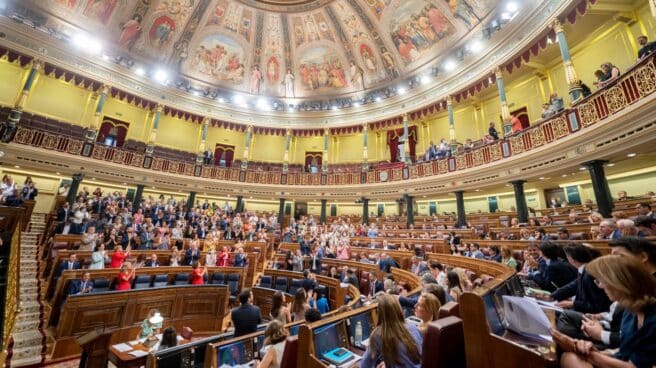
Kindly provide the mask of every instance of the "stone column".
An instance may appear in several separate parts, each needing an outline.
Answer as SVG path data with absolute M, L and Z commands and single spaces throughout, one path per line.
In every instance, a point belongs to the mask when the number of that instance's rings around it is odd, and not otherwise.
M 196 192 L 192 191 L 193 192 L 189 192 L 189 193 L 186 204 L 187 211 L 194 207 L 196 200 Z
M 326 223 L 327 213 L 327 200 L 322 198 L 321 203 L 320 222 L 321 224 L 325 224 Z
M 292 135 L 292 130 L 289 128 L 286 129 L 286 134 L 284 150 L 283 165 L 283 173 L 287 173 L 288 172 L 289 162 L 290 161 L 289 152 L 291 143 Z
M 247 127 L 245 139 L 245 144 L 241 165 L 241 170 L 247 170 L 248 166 L 248 162 L 250 154 L 249 155 L 250 150 L 250 146 L 252 138 L 253 127 L 254 126 L 250 125 Z
M 327 173 L 328 171 L 329 159 L 329 128 L 324 128 L 324 145 L 322 162 L 322 166 L 321 168 L 323 173 Z
M 410 157 L 409 133 L 408 120 L 408 115 L 406 112 L 403 116 L 403 149 L 401 152 L 401 161 L 407 164 L 410 163 L 411 158 Z
M 283 229 L 284 224 L 284 220 L 285 212 L 284 214 L 285 206 L 285 200 L 284 198 L 280 198 L 279 201 L 279 208 L 278 221 L 280 228 L 281 232 Z
M 9 143 L 13 140 L 17 130 L 17 126 L 20 121 L 24 107 L 32 87 L 38 75 L 38 71 L 42 68 L 43 64 L 40 60 L 34 59 L 32 65 L 17 101 L 15 102 L 14 107 L 11 111 L 7 120 L 3 125 L 1 141 L 5 143 Z
M 369 221 L 369 209 L 368 207 L 369 203 L 369 199 L 363 197 L 361 200 L 363 208 L 362 217 L 362 223 L 368 225 Z
M 502 70 L 498 66 L 495 70 L 496 81 L 500 99 L 501 105 L 501 112 L 504 136 L 509 136 L 512 132 L 512 125 L 510 121 L 510 114 L 508 106 L 504 83 Z
M 593 160 L 582 164 L 588 168 L 597 205 L 598 211 L 604 218 L 610 218 L 613 207 L 613 199 L 611 194 L 606 176 L 605 177 L 604 165 L 608 161 L 600 160 Z
M 447 96 L 446 100 L 447 104 L 448 115 L 449 127 L 449 133 L 451 152 L 454 156 L 457 152 L 457 147 L 455 135 L 455 123 L 453 105 L 453 100 L 452 96 Z
M 208 117 L 203 118 L 200 141 L 198 147 L 198 151 L 196 161 L 196 165 L 204 165 L 205 155 L 204 155 L 206 148 L 206 141 L 208 133 L 209 125 L 211 119 Z
M 406 223 L 409 228 L 409 224 L 414 224 L 414 197 L 407 195 L 405 195 L 406 205 Z
M 72 176 L 72 180 L 66 200 L 71 206 L 75 203 L 77 194 L 79 190 L 80 185 L 84 177 L 84 173 L 77 173 Z
M 467 226 L 466 214 L 464 200 L 464 191 L 460 190 L 454 192 L 456 197 L 457 211 L 457 218 L 456 227 L 462 228 Z
M 85 138 L 87 142 L 93 144 L 96 140 L 99 128 L 100 128 L 102 115 L 107 96 L 109 92 L 109 86 L 103 85 L 97 101 L 94 115 L 87 130 L 86 129 Z
M 133 207 L 132 209 L 134 213 L 136 213 L 143 197 L 143 192 L 145 188 L 145 184 L 138 184 L 136 190 L 133 200 Z
M 235 208 L 235 212 L 239 212 L 237 213 L 243 212 L 244 205 L 243 200 L 243 196 L 239 195 L 237 196 L 237 200 Z
M 523 184 L 527 181 L 523 180 L 516 180 L 510 182 L 513 186 L 515 197 L 517 216 L 519 223 L 528 223 L 528 209 L 525 197 Z
M 557 20 L 555 20 L 553 26 L 558 42 L 564 66 L 566 79 L 568 84 L 570 100 L 573 103 L 577 101 L 583 97 L 580 79 L 577 76 L 572 60 L 566 37 L 565 36 L 562 24 Z
M 368 172 L 369 168 L 368 157 L 368 124 L 366 123 L 364 124 L 363 125 L 363 157 L 362 172 Z

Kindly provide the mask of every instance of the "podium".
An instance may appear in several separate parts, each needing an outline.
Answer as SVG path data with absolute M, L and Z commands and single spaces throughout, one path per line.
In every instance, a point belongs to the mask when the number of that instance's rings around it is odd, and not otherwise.
M 99 328 L 79 336 L 76 341 L 82 349 L 82 354 L 80 359 L 79 368 L 88 368 L 107 367 L 110 342 L 111 337 L 115 329 Z

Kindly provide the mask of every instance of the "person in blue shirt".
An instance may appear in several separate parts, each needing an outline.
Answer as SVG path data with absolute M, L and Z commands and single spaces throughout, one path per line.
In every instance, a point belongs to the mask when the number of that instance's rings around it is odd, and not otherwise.
M 561 366 L 565 368 L 570 367 L 622 367 L 649 368 L 656 365 L 656 279 L 635 257 L 616 255 L 609 255 L 596 259 L 588 264 L 586 269 L 595 279 L 598 286 L 603 289 L 611 300 L 618 302 L 624 309 L 620 330 L 620 343 L 619 350 L 613 355 L 597 350 L 591 341 L 573 339 L 555 332 L 554 337 L 558 344 L 565 352 L 561 358 Z
M 310 305 L 315 308 L 319 310 L 322 314 L 328 313 L 330 310 L 329 304 L 324 292 L 322 289 L 318 289 L 317 291 L 316 289 L 317 298 L 316 302 L 311 302 Z M 314 306 L 311 304 L 315 304 Z
M 423 338 L 417 326 L 406 322 L 399 302 L 394 296 L 387 294 L 381 294 L 377 299 L 378 324 L 371 333 L 368 347 L 361 361 L 360 368 L 377 368 L 382 362 L 386 368 L 419 368 L 421 364 L 421 353 Z

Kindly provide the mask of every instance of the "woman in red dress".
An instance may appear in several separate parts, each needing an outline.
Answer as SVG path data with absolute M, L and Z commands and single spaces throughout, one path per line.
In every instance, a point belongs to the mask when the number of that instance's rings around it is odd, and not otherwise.
M 111 257 L 110 268 L 121 268 L 126 258 L 129 257 L 130 253 L 130 249 L 129 245 L 124 253 L 123 249 L 121 245 L 116 245 L 116 247 Z
M 220 267 L 228 267 L 229 265 L 229 261 L 230 255 L 229 250 L 227 246 L 222 247 L 222 251 L 218 254 L 217 259 L 217 266 Z
M 117 277 L 116 283 L 115 290 L 119 291 L 120 290 L 131 290 L 131 284 L 132 280 L 135 274 L 135 269 L 133 269 L 129 263 L 122 265 L 119 273 Z
M 200 268 L 198 262 L 194 262 L 192 266 L 193 269 L 191 274 L 190 283 L 193 285 L 202 285 L 204 284 L 204 280 L 203 278 L 207 271 L 206 267 Z

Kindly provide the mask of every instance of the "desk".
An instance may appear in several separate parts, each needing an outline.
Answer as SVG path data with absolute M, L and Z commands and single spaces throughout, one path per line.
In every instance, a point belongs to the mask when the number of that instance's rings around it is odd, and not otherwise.
M 110 346 L 108 358 L 117 368 L 138 368 L 146 365 L 150 349 L 156 349 L 157 345 L 149 349 L 143 343 L 144 339 L 140 339 L 122 344 L 117 344 Z M 118 348 L 119 345 L 129 345 L 133 350 L 121 351 Z M 182 337 L 178 336 L 178 345 L 189 343 L 191 340 L 182 339 Z M 134 351 L 140 351 L 146 353 L 142 356 L 136 356 L 129 354 Z M 161 334 L 156 336 L 161 340 Z

